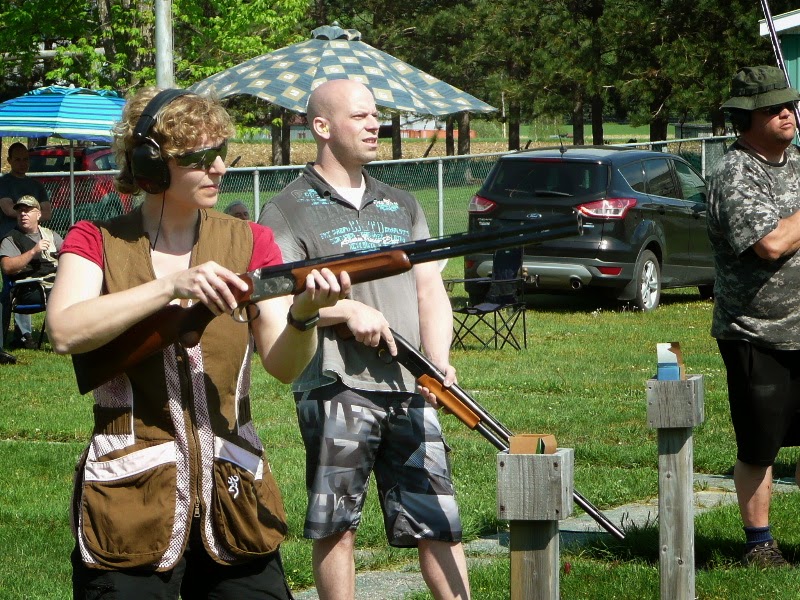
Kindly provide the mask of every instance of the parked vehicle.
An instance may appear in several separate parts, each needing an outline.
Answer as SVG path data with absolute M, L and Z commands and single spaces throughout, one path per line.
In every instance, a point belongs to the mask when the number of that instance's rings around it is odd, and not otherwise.
M 90 171 L 109 171 L 117 169 L 114 153 L 109 145 L 85 146 L 64 146 L 43 146 L 30 149 L 30 176 L 42 182 L 46 188 L 53 208 L 53 215 L 50 221 L 51 227 L 62 233 L 71 224 L 70 201 L 70 179 L 68 175 L 60 176 L 36 176 L 40 173 L 70 173 L 70 151 L 73 155 L 75 173 Z M 132 196 L 117 194 L 111 173 L 93 175 L 81 174 L 75 176 L 75 220 L 110 218 L 132 209 Z
M 469 205 L 469 232 L 546 220 L 548 216 L 565 215 L 578 211 L 584 221 L 583 234 L 525 247 L 524 265 L 530 281 L 525 291 L 555 293 L 596 293 L 626 301 L 647 312 L 658 306 L 662 289 L 697 286 L 703 298 L 713 294 L 714 270 L 711 247 L 706 231 L 706 183 L 688 162 L 679 156 L 658 152 L 608 146 L 571 146 L 532 150 L 501 156 Z M 487 277 L 492 271 L 492 255 L 476 254 L 465 257 L 465 278 Z M 468 281 L 465 286 L 472 302 L 480 302 L 486 289 Z

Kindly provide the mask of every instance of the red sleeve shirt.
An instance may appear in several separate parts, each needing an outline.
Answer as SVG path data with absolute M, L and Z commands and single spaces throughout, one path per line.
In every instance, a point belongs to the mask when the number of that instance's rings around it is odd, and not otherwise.
M 60 254 L 70 253 L 78 255 L 98 265 L 102 271 L 104 267 L 102 240 L 102 236 L 96 225 L 89 221 L 80 221 L 71 227 L 64 240 Z M 279 247 L 275 242 L 273 233 L 271 229 L 254 222 L 249 222 L 253 236 L 253 250 L 248 271 L 261 267 L 283 264 L 283 260 Z

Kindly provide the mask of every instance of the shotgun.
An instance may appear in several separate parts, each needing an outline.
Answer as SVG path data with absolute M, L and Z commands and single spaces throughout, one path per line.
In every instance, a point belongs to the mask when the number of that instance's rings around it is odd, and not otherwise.
M 338 277 L 345 270 L 354 284 L 392 276 L 408 271 L 416 264 L 464 255 L 477 251 L 493 250 L 538 243 L 554 239 L 582 234 L 582 221 L 577 213 L 571 216 L 549 219 L 535 225 L 524 225 L 476 233 L 465 233 L 381 247 L 374 250 L 358 251 L 257 269 L 239 276 L 249 285 L 247 291 L 232 290 L 239 306 L 232 315 L 240 321 L 247 321 L 247 307 L 265 299 L 303 292 L 306 276 L 314 269 L 328 268 Z M 205 304 L 197 303 L 185 308 L 172 303 L 147 317 L 101 347 L 87 352 L 71 355 L 79 391 L 84 394 L 120 375 L 154 354 L 177 342 L 188 348 L 198 344 L 205 328 L 216 316 Z
M 417 380 L 423 386 L 434 392 L 441 403 L 464 424 L 471 429 L 477 431 L 482 435 L 500 451 L 509 451 L 512 432 L 489 413 L 457 384 L 447 387 L 443 386 L 444 376 L 440 370 L 398 333 L 392 330 L 397 350 L 397 356 L 391 356 L 383 338 L 380 343 L 377 350 L 379 358 L 386 363 L 397 362 L 406 368 Z M 577 490 L 573 490 L 573 501 L 605 530 L 621 541 L 625 538 L 624 533 L 583 496 Z M 341 329 L 337 327 L 337 332 L 342 338 L 351 332 L 345 328 Z

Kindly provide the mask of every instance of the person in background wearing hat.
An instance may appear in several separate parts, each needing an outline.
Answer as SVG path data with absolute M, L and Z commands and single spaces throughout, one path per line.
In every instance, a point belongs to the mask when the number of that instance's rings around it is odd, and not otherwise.
M 792 143 L 796 133 L 795 109 L 800 93 L 787 85 L 783 72 L 776 67 L 762 66 L 741 69 L 732 80 L 730 99 L 723 104 L 739 137 L 709 178 L 708 230 L 713 249 L 716 269 L 715 298 L 711 335 L 716 338 L 726 367 L 730 410 L 737 446 L 734 480 L 746 539 L 743 564 L 758 567 L 780 567 L 788 565 L 770 531 L 770 518 L 773 466 L 780 447 L 800 445 L 800 253 L 800 151 Z M 800 485 L 800 462 L 795 475 Z
M 250 216 L 249 214 L 249 210 L 243 202 L 239 201 L 235 201 L 230 204 L 224 209 L 224 213 L 235 217 L 244 220 L 249 220 Z
M 60 249 L 63 241 L 59 234 L 39 224 L 42 216 L 40 204 L 34 196 L 24 195 L 13 205 L 17 215 L 17 227 L 0 241 L 0 268 L 4 276 L 14 281 L 29 278 L 45 278 L 45 289 L 49 292 L 55 277 L 58 261 L 55 255 Z M 11 344 L 31 349 L 37 345 L 32 338 L 32 328 L 30 315 L 14 315 L 17 327 L 17 340 Z M 30 302 L 35 303 L 41 301 L 39 288 L 32 288 Z M 4 319 L 10 320 L 10 306 L 6 305 L 3 309 Z M 8 321 L 4 321 L 4 331 L 6 330 Z
M 27 176 L 29 168 L 29 152 L 26 146 L 18 141 L 9 146 L 7 156 L 10 172 L 0 176 L 0 240 L 3 240 L 6 235 L 17 226 L 17 213 L 13 206 L 24 195 L 32 196 L 39 201 L 42 222 L 48 220 L 51 215 L 51 207 L 46 190 L 40 182 Z M 8 289 L 4 284 L 0 289 L 0 304 L 3 308 L 2 326 L 4 331 L 7 330 L 10 319 Z

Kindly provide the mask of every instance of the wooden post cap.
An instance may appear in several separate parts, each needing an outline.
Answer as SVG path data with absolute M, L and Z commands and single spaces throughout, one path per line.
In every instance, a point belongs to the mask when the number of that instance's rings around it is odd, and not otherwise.
M 509 452 L 512 454 L 552 454 L 556 452 L 557 446 L 554 434 L 519 434 L 510 437 L 510 447 Z

